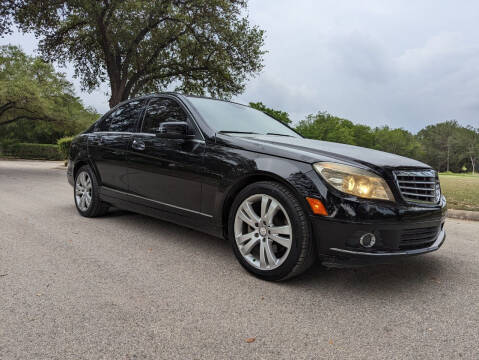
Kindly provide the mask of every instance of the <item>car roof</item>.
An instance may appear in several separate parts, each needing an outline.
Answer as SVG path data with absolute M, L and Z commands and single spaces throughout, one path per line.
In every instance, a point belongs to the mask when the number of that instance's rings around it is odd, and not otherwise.
M 199 98 L 218 101 L 226 102 L 238 105 L 246 106 L 249 107 L 249 105 L 244 104 L 224 99 L 217 98 L 199 95 L 190 94 L 186 94 L 172 91 L 173 92 L 168 92 L 152 93 L 144 95 L 124 101 L 123 103 L 125 103 L 132 100 L 146 98 L 151 98 L 156 96 L 167 95 L 179 97 L 194 98 Z

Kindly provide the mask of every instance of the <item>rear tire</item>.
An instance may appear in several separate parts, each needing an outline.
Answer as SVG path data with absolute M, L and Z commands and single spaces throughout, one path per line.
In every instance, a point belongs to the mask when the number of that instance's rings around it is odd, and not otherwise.
M 286 280 L 302 273 L 314 263 L 316 255 L 308 218 L 300 202 L 292 191 L 283 185 L 275 182 L 266 181 L 251 184 L 244 188 L 237 196 L 232 205 L 228 220 L 228 237 L 238 260 L 245 269 L 261 279 L 272 281 Z
M 89 166 L 85 165 L 78 170 L 75 177 L 74 188 L 74 199 L 77 210 L 81 216 L 88 217 L 97 217 L 106 214 L 109 208 L 108 204 L 100 200 L 98 181 L 94 173 Z

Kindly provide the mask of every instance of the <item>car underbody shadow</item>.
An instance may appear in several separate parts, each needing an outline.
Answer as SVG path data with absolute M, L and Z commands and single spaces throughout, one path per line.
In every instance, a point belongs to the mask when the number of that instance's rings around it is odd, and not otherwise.
M 375 293 L 392 294 L 404 291 L 420 291 L 426 288 L 430 288 L 431 284 L 440 285 L 447 280 L 449 273 L 456 271 L 455 264 L 439 254 L 428 254 L 401 259 L 394 263 L 373 265 L 351 268 L 326 268 L 318 262 L 302 275 L 287 282 L 286 287 L 301 287 L 316 284 L 325 289 L 331 288 L 352 291 L 356 294 L 361 293 Z M 455 285 L 448 284 L 449 291 Z

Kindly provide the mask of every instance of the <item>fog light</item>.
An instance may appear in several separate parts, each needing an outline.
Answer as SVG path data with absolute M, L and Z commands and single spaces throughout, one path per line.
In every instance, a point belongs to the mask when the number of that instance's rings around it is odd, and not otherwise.
M 370 248 L 375 245 L 376 239 L 373 233 L 366 233 L 360 237 L 360 243 L 363 247 L 368 248 Z

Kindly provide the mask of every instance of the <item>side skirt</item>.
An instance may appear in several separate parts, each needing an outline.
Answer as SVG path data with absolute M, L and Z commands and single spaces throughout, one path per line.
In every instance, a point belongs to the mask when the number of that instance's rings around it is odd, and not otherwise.
M 100 196 L 101 200 L 115 207 L 125 210 L 156 218 L 190 228 L 199 231 L 203 232 L 216 237 L 223 238 L 223 229 L 215 224 L 212 216 L 198 212 L 181 208 L 130 194 L 125 192 L 112 189 L 102 186 L 100 189 Z

